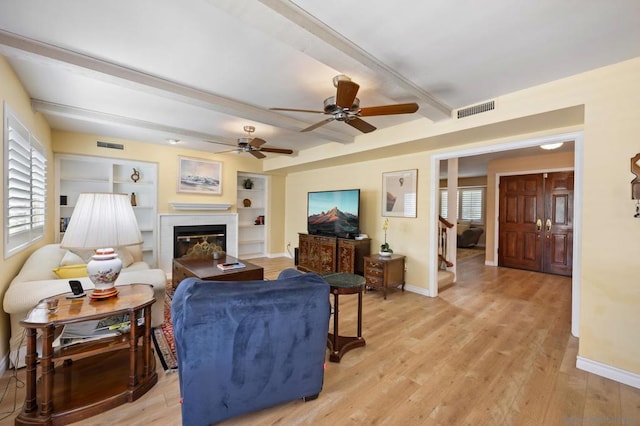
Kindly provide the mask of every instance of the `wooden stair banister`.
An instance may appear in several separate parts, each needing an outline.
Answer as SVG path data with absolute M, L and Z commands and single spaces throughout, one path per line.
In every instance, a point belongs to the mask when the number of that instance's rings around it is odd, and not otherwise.
M 440 268 L 444 269 L 446 267 L 452 267 L 454 264 L 447 259 L 447 229 L 453 228 L 454 225 L 445 219 L 441 216 L 439 216 L 439 234 L 438 249 L 439 253 L 438 255 Z
M 443 224 L 445 227 L 450 229 L 451 228 L 455 225 L 451 223 L 445 219 L 441 216 L 439 216 L 439 222 Z

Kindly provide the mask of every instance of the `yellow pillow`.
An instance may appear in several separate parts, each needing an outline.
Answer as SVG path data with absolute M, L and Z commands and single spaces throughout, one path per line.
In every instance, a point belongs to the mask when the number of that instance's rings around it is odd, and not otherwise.
M 77 265 L 71 265 L 59 267 L 54 269 L 53 272 L 60 278 L 65 279 L 70 278 L 74 278 L 87 277 L 88 275 L 87 271 L 86 264 L 79 264 Z

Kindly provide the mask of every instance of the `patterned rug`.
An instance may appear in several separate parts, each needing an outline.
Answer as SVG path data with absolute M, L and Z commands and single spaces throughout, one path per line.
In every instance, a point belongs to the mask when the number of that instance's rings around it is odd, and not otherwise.
M 152 338 L 158 356 L 165 372 L 176 372 L 178 367 L 177 360 L 172 323 L 171 320 L 171 305 L 173 294 L 173 289 L 167 286 L 164 303 L 164 321 L 162 325 L 153 329 Z

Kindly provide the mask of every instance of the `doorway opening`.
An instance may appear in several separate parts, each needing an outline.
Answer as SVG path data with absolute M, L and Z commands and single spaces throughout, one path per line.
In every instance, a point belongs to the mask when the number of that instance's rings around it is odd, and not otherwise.
M 434 236 L 438 236 L 438 217 L 440 168 L 442 160 L 459 159 L 493 153 L 502 153 L 512 156 L 518 150 L 556 142 L 573 141 L 574 147 L 574 208 L 573 227 L 579 229 L 581 225 L 581 217 L 583 166 L 582 154 L 583 148 L 583 132 L 572 132 L 537 138 L 510 142 L 435 154 L 431 158 L 431 186 L 430 201 L 431 205 L 429 223 L 430 234 Z M 581 236 L 578 232 L 573 238 L 572 245 L 573 262 L 572 275 L 572 335 L 579 337 L 580 261 Z M 434 297 L 438 296 L 438 239 L 433 237 L 430 241 L 430 265 L 429 296 Z M 492 228 L 486 236 L 487 244 L 487 250 L 493 250 L 487 255 L 486 266 L 497 266 L 498 228 L 497 218 L 487 218 L 493 221 Z M 493 202 L 493 209 L 497 212 L 499 208 L 497 195 L 487 202 Z M 457 179 L 457 174 L 455 177 L 449 176 L 449 179 Z M 497 194 L 497 183 L 493 182 L 495 186 Z

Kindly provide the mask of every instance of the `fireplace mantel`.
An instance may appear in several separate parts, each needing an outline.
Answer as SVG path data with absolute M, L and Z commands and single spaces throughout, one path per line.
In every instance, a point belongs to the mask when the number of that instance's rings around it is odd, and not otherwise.
M 172 202 L 170 203 L 174 210 L 229 210 L 232 204 L 222 204 L 200 203 L 184 203 Z
M 227 253 L 237 258 L 238 248 L 238 224 L 237 213 L 227 213 L 223 214 L 213 213 L 208 214 L 160 214 L 158 220 L 159 240 L 158 249 L 159 253 L 158 258 L 158 266 L 169 276 L 172 271 L 173 249 L 173 227 L 178 226 L 197 225 L 222 224 L 226 225 L 226 247 Z

